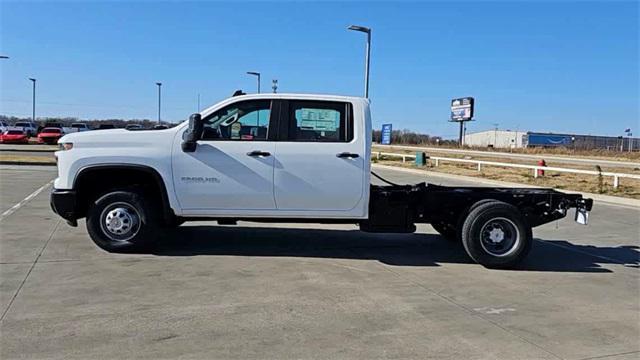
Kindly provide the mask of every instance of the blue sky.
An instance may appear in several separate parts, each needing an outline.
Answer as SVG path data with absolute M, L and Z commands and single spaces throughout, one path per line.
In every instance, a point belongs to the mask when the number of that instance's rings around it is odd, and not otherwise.
M 319 2 L 196 2 L 75 2 L 0 2 L 0 54 L 11 56 L 9 60 L 1 60 L 0 114 L 20 116 L 31 115 L 31 85 L 27 77 L 38 78 L 37 109 L 38 116 L 73 116 L 83 118 L 157 118 L 157 81 L 163 82 L 163 119 L 173 121 L 185 120 L 197 107 L 197 93 L 203 106 L 227 97 L 235 90 L 255 91 L 255 79 L 244 73 L 251 70 L 263 73 L 263 91 L 270 91 L 271 79 L 278 78 L 281 92 L 313 92 L 362 95 L 364 35 L 345 30 L 350 23 L 373 27 L 370 94 L 375 128 L 390 121 L 396 129 L 406 128 L 448 137 L 457 137 L 457 126 L 448 122 L 450 98 L 466 96 L 476 97 L 476 121 L 469 125 L 469 131 L 492 128 L 496 122 L 503 129 L 619 135 L 628 126 L 640 133 L 639 52 L 639 2 Z

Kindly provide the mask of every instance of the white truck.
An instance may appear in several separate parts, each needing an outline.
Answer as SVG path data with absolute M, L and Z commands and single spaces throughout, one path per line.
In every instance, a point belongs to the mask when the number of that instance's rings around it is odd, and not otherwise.
M 326 95 L 291 94 L 264 94 L 248 95 L 240 93 L 190 117 L 188 121 L 166 130 L 130 131 L 123 129 L 67 134 L 59 140 L 61 150 L 56 152 L 58 173 L 51 196 L 51 208 L 73 226 L 77 226 L 77 220 L 86 217 L 86 226 L 91 239 L 100 247 L 108 251 L 121 251 L 148 247 L 157 241 L 166 228 L 176 227 L 186 221 L 214 220 L 221 224 L 232 225 L 239 221 L 278 222 L 341 223 L 357 224 L 364 232 L 415 232 L 415 223 L 429 223 L 446 238 L 461 241 L 472 259 L 488 267 L 504 268 L 513 266 L 525 257 L 532 244 L 532 227 L 565 217 L 569 208 L 576 208 L 576 218 L 585 222 L 593 201 L 578 195 L 561 193 L 551 189 L 466 187 L 448 187 L 429 184 L 379 186 L 371 184 L 370 156 L 372 127 L 368 100 L 363 98 Z

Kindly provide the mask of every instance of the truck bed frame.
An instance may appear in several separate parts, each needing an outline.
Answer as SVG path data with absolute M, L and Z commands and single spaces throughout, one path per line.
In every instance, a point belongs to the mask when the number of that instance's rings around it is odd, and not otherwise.
M 452 227 L 458 228 L 474 205 L 494 200 L 510 204 L 519 209 L 530 226 L 535 227 L 565 217 L 569 208 L 590 211 L 593 203 L 592 199 L 585 199 L 579 194 L 567 194 L 552 189 L 540 188 L 504 188 L 482 187 L 459 187 L 445 186 L 423 183 L 412 185 L 391 185 L 387 186 L 371 185 L 370 194 L 369 219 L 360 223 L 362 230 L 370 232 L 414 232 L 416 223 L 446 224 Z

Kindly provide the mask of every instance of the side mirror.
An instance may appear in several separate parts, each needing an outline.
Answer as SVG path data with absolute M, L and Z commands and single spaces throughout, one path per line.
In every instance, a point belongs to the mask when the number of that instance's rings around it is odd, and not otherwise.
M 182 145 L 182 150 L 185 152 L 195 152 L 197 145 L 197 140 L 201 138 L 203 130 L 203 124 L 200 113 L 195 113 L 190 116 L 189 121 L 189 126 L 187 131 L 185 132 Z

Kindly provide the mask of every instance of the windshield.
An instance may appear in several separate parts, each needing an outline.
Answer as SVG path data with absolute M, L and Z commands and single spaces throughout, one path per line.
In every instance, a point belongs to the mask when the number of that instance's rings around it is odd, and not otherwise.
M 57 128 L 46 128 L 41 132 L 46 133 L 61 133 L 61 130 Z

